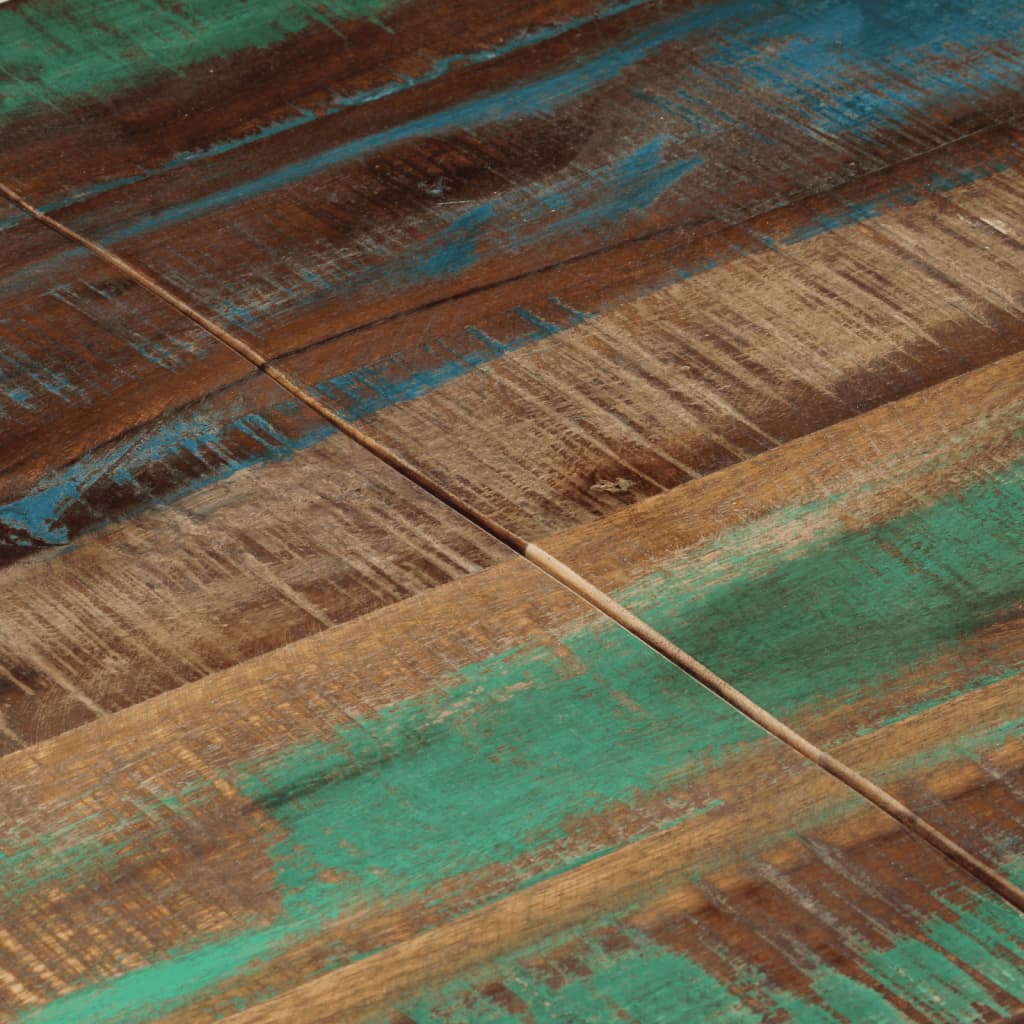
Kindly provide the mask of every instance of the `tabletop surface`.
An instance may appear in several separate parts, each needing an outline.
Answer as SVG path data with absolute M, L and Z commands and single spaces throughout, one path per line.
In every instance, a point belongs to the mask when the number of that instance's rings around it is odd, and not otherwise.
M 989 0 L 5 0 L 0 22 L 0 1020 L 26 1024 L 336 1024 L 1006 1023 L 1024 1018 L 1024 5 Z

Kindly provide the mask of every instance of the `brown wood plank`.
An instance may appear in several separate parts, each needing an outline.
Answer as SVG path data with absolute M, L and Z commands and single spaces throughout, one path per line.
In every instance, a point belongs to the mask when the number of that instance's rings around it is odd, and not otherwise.
M 763 733 L 626 633 L 521 560 L 500 565 L 248 662 L 0 760 L 0 867 L 5 895 L 0 984 L 11 1015 L 24 1022 L 191 1021 L 251 1008 L 240 1020 L 323 1021 L 405 1012 L 403 1020 L 488 1019 L 483 1007 L 498 983 L 512 985 L 521 1002 L 505 1007 L 515 1020 L 577 1019 L 573 979 L 603 977 L 602 941 L 611 1001 L 644 1022 L 668 1019 L 648 970 L 662 970 L 674 1003 L 703 1020 L 718 1001 L 744 1021 L 787 1010 L 796 1020 L 991 1021 L 1020 1008 L 1024 949 L 1020 915 L 828 775 Z M 750 779 L 771 779 L 771 800 Z M 449 1009 L 430 1017 L 435 998 Z
M 1024 357 L 1017 355 L 655 498 L 582 529 L 549 539 L 548 549 L 804 736 L 882 785 L 968 848 L 992 859 L 1005 859 L 1019 882 L 1024 849 L 1020 833 L 1024 732 L 1024 646 L 1020 630 L 1024 584 L 1024 519 L 1021 514 L 1022 418 L 1024 411 Z
M 494 519 L 530 538 L 574 525 L 1014 350 L 1019 346 L 1019 242 L 987 221 L 937 223 L 965 186 L 1013 193 L 1020 163 L 1021 20 L 1015 9 L 991 0 L 942 0 L 927 19 L 878 3 L 852 14 L 841 0 L 770 4 L 693 2 L 500 6 L 486 16 L 458 2 L 425 13 L 421 3 L 334 5 L 317 21 L 302 4 L 284 4 L 272 37 L 248 47 L 255 23 L 232 27 L 225 8 L 205 0 L 186 25 L 168 31 L 132 75 L 115 70 L 90 87 L 79 81 L 106 4 L 51 0 L 51 32 L 71 18 L 67 96 L 44 58 L 29 76 L 66 118 L 82 110 L 116 136 L 108 169 L 75 158 L 64 176 L 68 193 L 32 176 L 45 133 L 31 121 L 44 101 L 19 84 L 8 120 L 18 155 L 6 180 L 63 222 L 155 275 L 176 295 L 264 357 L 293 354 L 280 365 L 332 405 Z M 190 55 L 178 46 L 182 31 L 206 54 L 209 97 L 182 84 Z M 13 38 L 35 38 L 30 4 L 4 11 Z M 290 54 L 332 53 L 306 78 L 286 68 Z M 166 129 L 169 110 L 190 114 Z M 158 3 L 151 17 L 179 17 Z
M 1019 135 L 987 136 L 750 222 L 726 235 L 696 240 L 682 232 L 513 282 L 345 335 L 275 364 L 313 389 L 336 412 L 417 464 L 459 497 L 531 539 L 593 518 L 1020 350 L 1023 267 L 1019 240 L 998 225 L 1017 215 L 1021 177 Z M 684 278 L 649 291 L 643 281 L 653 273 Z
M 0 81 L 5 85 L 0 114 L 5 139 L 4 180 L 50 206 L 63 206 L 90 194 L 189 164 L 202 165 L 216 155 L 333 115 L 360 118 L 363 107 L 389 110 L 391 121 L 460 91 L 448 81 L 546 39 L 556 40 L 597 22 L 591 32 L 602 32 L 601 23 L 639 3 L 603 5 L 587 0 L 494 0 L 485 7 L 462 0 L 447 0 L 441 15 L 437 5 L 389 0 L 265 0 L 241 17 L 236 5 L 225 0 L 197 0 L 186 10 L 160 1 L 143 7 L 113 0 L 7 0 L 0 11 L 0 33 L 8 41 Z M 428 93 L 425 101 L 411 100 L 410 94 Z
M 293 640 L 391 603 L 506 557 L 502 547 L 366 453 L 239 356 L 118 271 L 35 222 L 20 222 L 2 233 L 7 274 L 0 275 L 0 584 L 4 625 L 0 633 L 0 750 L 41 739 Z
M 841 2 L 672 3 L 573 6 L 556 19 L 544 7 L 513 16 L 505 6 L 495 14 L 504 40 L 491 60 L 479 14 L 466 42 L 476 60 L 437 56 L 423 83 L 382 96 L 373 89 L 339 110 L 328 101 L 281 121 L 280 98 L 265 100 L 245 145 L 224 144 L 231 131 L 185 96 L 174 112 L 212 118 L 207 159 L 190 160 L 175 137 L 174 158 L 155 165 L 149 157 L 118 182 L 84 183 L 80 199 L 53 211 L 82 233 L 144 263 L 200 308 L 270 357 L 388 315 L 675 225 L 704 229 L 730 223 L 933 149 L 1019 113 L 1024 23 L 1012 7 L 990 0 L 945 0 L 928 20 L 891 7 L 871 7 L 854 26 Z M 130 128 L 115 112 L 114 122 L 123 134 L 168 136 L 160 76 L 132 91 Z M 269 59 L 224 26 L 238 76 Z M 381 57 L 386 35 L 366 24 L 353 28 Z M 392 12 L 419 32 L 415 5 Z M 27 198 L 51 207 L 49 190 L 25 188 Z M 262 69 L 257 96 L 279 88 Z M 394 59 L 401 70 L 408 53 L 400 41 Z M 321 97 L 331 73 L 315 74 Z M 150 121 L 154 102 L 164 115 Z M 90 5 L 58 4 L 73 12 Z

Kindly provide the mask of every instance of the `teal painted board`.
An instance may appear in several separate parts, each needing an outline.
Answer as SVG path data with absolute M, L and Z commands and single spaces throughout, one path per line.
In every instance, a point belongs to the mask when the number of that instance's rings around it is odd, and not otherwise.
M 1024 769 L 1024 605 L 1024 518 L 1021 513 L 1024 361 L 1013 357 L 809 437 L 548 542 L 551 551 L 803 736 L 875 781 L 984 860 L 1014 864 L 1023 850 L 1021 780 Z
M 4 998 L 17 1022 L 181 1022 L 240 1013 L 239 1021 L 376 1020 L 402 1008 L 410 1020 L 483 1019 L 493 991 L 514 1019 L 561 1019 L 620 1007 L 642 1021 L 667 1019 L 659 976 L 688 1013 L 725 1005 L 742 1020 L 790 1008 L 798 1020 L 919 1020 L 926 1004 L 934 1021 L 990 1021 L 1020 1008 L 1024 947 L 1019 915 L 873 806 L 760 730 L 635 639 L 524 562 L 514 560 L 286 647 L 5 758 L 0 867 L 6 900 Z M 751 779 L 771 780 L 771 799 Z

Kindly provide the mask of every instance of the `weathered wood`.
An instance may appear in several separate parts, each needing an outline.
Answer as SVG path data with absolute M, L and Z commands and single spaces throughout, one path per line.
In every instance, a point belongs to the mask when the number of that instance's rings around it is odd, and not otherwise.
M 791 444 L 550 541 L 546 547 L 803 735 L 884 786 L 969 849 L 1024 855 L 1020 796 L 1024 775 L 1024 642 L 1021 628 L 1024 591 L 1024 522 L 1021 515 L 1024 396 L 1024 356 L 1018 355 Z
M 725 234 L 695 239 L 683 232 L 594 257 L 356 331 L 277 363 L 283 370 L 310 386 L 338 413 L 422 466 L 458 496 L 531 539 L 603 514 L 1021 349 L 1024 269 L 1019 240 L 1000 226 L 1020 210 L 1022 140 L 1014 131 L 985 136 L 754 220 Z
M 175 110 L 214 120 L 210 129 L 188 127 L 210 147 L 204 160 L 185 159 L 180 149 L 162 165 L 144 155 L 141 171 L 120 182 L 84 183 L 81 199 L 56 211 L 63 221 L 149 266 L 202 311 L 239 333 L 267 356 L 415 307 L 672 226 L 719 227 L 941 146 L 1018 113 L 1023 21 L 1015 7 L 990 0 L 943 0 L 927 17 L 878 3 L 852 13 L 842 1 L 715 4 L 675 0 L 657 4 L 573 5 L 558 17 L 542 4 L 515 15 L 507 4 L 493 18 L 453 5 L 455 23 L 469 17 L 468 59 L 457 58 L 453 44 L 410 58 L 424 16 L 417 3 L 391 12 L 400 26 L 395 71 L 376 72 L 378 80 L 416 64 L 408 89 L 370 88 L 342 110 L 323 96 L 340 59 L 304 86 L 259 70 L 255 97 L 272 91 L 243 146 L 217 113 L 190 110 L 194 88 Z M 167 114 L 149 119 L 150 96 L 160 97 L 166 73 L 115 105 L 113 120 L 123 134 L 167 138 Z M 239 47 L 229 79 L 278 56 L 243 49 L 247 37 L 221 25 L 224 47 Z M 353 27 L 353 44 L 380 58 L 387 34 L 367 23 Z M 284 96 L 310 88 L 322 102 L 282 120 Z M 13 177 L 30 198 L 46 204 L 49 194 Z M 429 17 L 444 25 L 445 14 L 430 6 Z
M 544 1024 L 625 1020 L 669 1024 L 682 1020 L 759 1022 L 778 1019 L 800 1024 L 840 1021 L 1004 1022 L 1005 1009 L 1020 1000 L 1022 934 L 1016 913 L 964 891 L 943 861 L 923 858 L 907 835 L 885 830 L 880 818 L 847 819 L 842 827 L 795 839 L 743 865 L 715 866 L 695 881 L 685 861 L 689 850 L 670 843 L 642 842 L 414 940 L 300 986 L 267 1003 L 227 1018 L 231 1024 L 318 1024 L 336 1020 L 420 1024 L 456 1021 Z M 1007 999 L 988 988 L 988 970 L 1010 991 Z M 644 862 L 626 863 L 628 854 L 643 855 Z
M 6 0 L 0 15 L 0 35 L 5 41 L 0 108 L 6 180 L 51 208 L 211 157 L 333 114 L 344 113 L 348 119 L 388 109 L 392 119 L 424 103 L 407 101 L 410 91 L 440 100 L 467 69 L 490 63 L 544 40 L 555 40 L 592 23 L 606 21 L 640 3 L 603 5 L 590 0 L 492 0 L 486 7 L 463 0 L 448 0 L 442 14 L 437 5 L 396 0 L 264 0 L 243 13 L 230 0 L 197 0 L 186 9 L 160 1 L 141 6 L 111 0 Z
M 191 1021 L 255 1006 L 253 1020 L 312 1021 L 387 1016 L 406 998 L 429 1005 L 432 985 L 503 982 L 540 1018 L 571 1019 L 582 995 L 570 975 L 589 972 L 640 1020 L 664 1019 L 649 970 L 664 971 L 674 999 L 698 1018 L 718 1001 L 748 1015 L 789 1006 L 797 1019 L 987 1021 L 1018 1009 L 1024 957 L 1019 915 L 839 783 L 767 736 L 658 656 L 522 561 L 509 562 L 263 656 L 2 760 L 0 868 L 6 904 L 0 935 L 3 991 L 11 1012 L 26 1022 Z M 510 956 L 535 963 L 524 985 L 509 980 Z M 470 1001 L 462 1016 L 481 1021 L 490 987 Z M 771 779 L 771 797 L 749 783 Z
M 487 536 L 371 457 L 217 340 L 106 264 L 38 224 L 23 221 L 1 232 L 7 273 L 0 275 L 0 598 L 0 751 L 28 743 L 497 561 L 508 554 Z
M 332 408 L 504 527 L 541 543 L 804 734 L 891 791 L 1011 881 L 1024 882 L 1024 719 L 1021 281 L 1023 11 L 995 0 L 943 0 L 928 8 L 834 0 L 494 3 L 351 0 L 125 5 L 112 0 L 20 0 L 0 6 L 0 182 L 148 273 Z M 1022 916 L 837 781 L 763 733 L 680 671 L 368 454 L 127 272 L 5 207 L 0 217 L 0 600 L 0 751 L 42 740 L 0 758 L 0 1018 L 21 1022 L 394 1022 L 595 1020 L 1000 1021 L 1024 1008 Z

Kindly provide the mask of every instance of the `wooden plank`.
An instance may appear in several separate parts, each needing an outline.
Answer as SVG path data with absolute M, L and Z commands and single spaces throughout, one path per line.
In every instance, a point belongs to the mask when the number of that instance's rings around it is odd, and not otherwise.
M 113 268 L 35 222 L 20 221 L 1 233 L 7 273 L 0 275 L 0 594 L 4 609 L 0 643 L 0 751 L 29 743 L 502 559 L 508 552 L 451 511 L 388 469 L 216 339 Z
M 578 1013 L 603 991 L 644 1021 L 666 1019 L 650 971 L 664 973 L 673 998 L 698 1018 L 717 1002 L 746 1020 L 786 1009 L 798 1020 L 982 1021 L 1020 1009 L 1024 948 L 1020 915 L 839 783 L 759 730 L 626 633 L 521 560 L 505 563 L 220 673 L 0 761 L 0 870 L 5 898 L 0 983 L 11 1014 L 25 1024 L 204 1020 L 252 1007 L 255 1021 L 353 1020 L 397 1010 L 403 997 L 430 1006 L 430 986 L 473 984 L 482 963 L 484 994 L 446 990 L 447 1012 L 458 1019 L 486 1020 L 486 995 L 512 1000 L 490 983 L 496 977 L 536 1014 L 509 1003 L 512 1019 L 591 1019 Z M 510 981 L 510 957 L 532 963 L 538 980 Z M 750 779 L 772 779 L 770 801 Z M 407 1007 L 405 1020 L 430 1019 Z M 580 980 L 590 971 L 597 994 Z
M 573 4 L 557 19 L 545 5 L 512 16 L 512 3 L 469 17 L 467 4 L 452 4 L 455 25 L 469 18 L 468 57 L 456 55 L 456 41 L 411 59 L 425 15 L 447 29 L 447 17 L 433 5 L 396 6 L 391 15 L 399 27 L 396 78 L 414 63 L 410 88 L 369 87 L 342 106 L 322 95 L 344 62 L 340 55 L 307 85 L 285 73 L 281 98 L 262 100 L 268 91 L 278 92 L 278 53 L 246 48 L 248 27 L 209 29 L 225 48 L 236 50 L 223 89 L 257 65 L 254 117 L 240 122 L 253 133 L 239 140 L 215 105 L 192 110 L 194 90 L 168 109 L 161 88 L 185 58 L 170 45 L 164 59 L 177 65 L 115 101 L 117 74 L 101 85 L 118 134 L 140 136 L 140 160 L 123 180 L 84 182 L 68 203 L 52 208 L 50 190 L 16 176 L 5 179 L 87 236 L 145 264 L 200 309 L 270 357 L 393 314 L 673 226 L 710 231 L 946 144 L 1018 113 L 1024 21 L 1016 7 L 993 0 L 942 0 L 925 17 L 888 6 L 851 14 L 844 0 L 727 4 L 672 0 L 662 3 Z M 387 35 L 366 22 L 353 28 L 352 45 L 381 60 Z M 196 144 L 166 132 L 170 111 L 189 122 L 184 135 L 203 139 L 203 159 L 185 159 Z M 282 105 L 309 88 L 321 103 L 284 115 Z M 327 8 L 383 12 L 374 0 Z M 147 153 L 152 135 L 160 152 L 175 147 L 164 163 Z M 18 32 L 31 4 L 10 11 Z M 94 9 L 81 2 L 56 5 L 62 12 Z M 22 109 L 27 119 L 41 102 L 28 96 Z M 129 18 L 124 35 L 133 40 L 138 22 Z M 78 45 L 92 47 L 89 31 Z
M 699 239 L 681 230 L 349 333 L 275 364 L 313 389 L 334 411 L 412 460 L 464 500 L 530 539 L 585 521 L 1022 349 L 1021 242 L 999 226 L 1020 210 L 1022 139 L 1017 131 L 988 134 L 756 219 L 723 235 Z
M 1024 397 L 1024 356 L 1018 355 L 834 427 L 550 541 L 550 550 L 803 735 L 885 787 L 965 846 L 994 859 L 1013 858 L 1019 881 L 1024 844 L 1019 828 L 1024 777 L 1024 605 L 1024 518 L 1021 513 Z
M 196 0 L 187 9 L 157 0 L 142 7 L 119 0 L 35 0 L 29 3 L 7 1 L 0 13 L 0 35 L 6 40 L 0 115 L 5 139 L 4 180 L 52 208 L 213 156 L 339 113 L 358 117 L 362 108 L 417 109 L 407 101 L 409 92 L 439 95 L 466 70 L 613 17 L 640 3 L 597 4 L 590 0 L 494 0 L 485 7 L 462 0 L 448 0 L 441 16 L 436 5 L 395 0 L 265 0 L 240 16 L 236 5 L 225 0 Z

